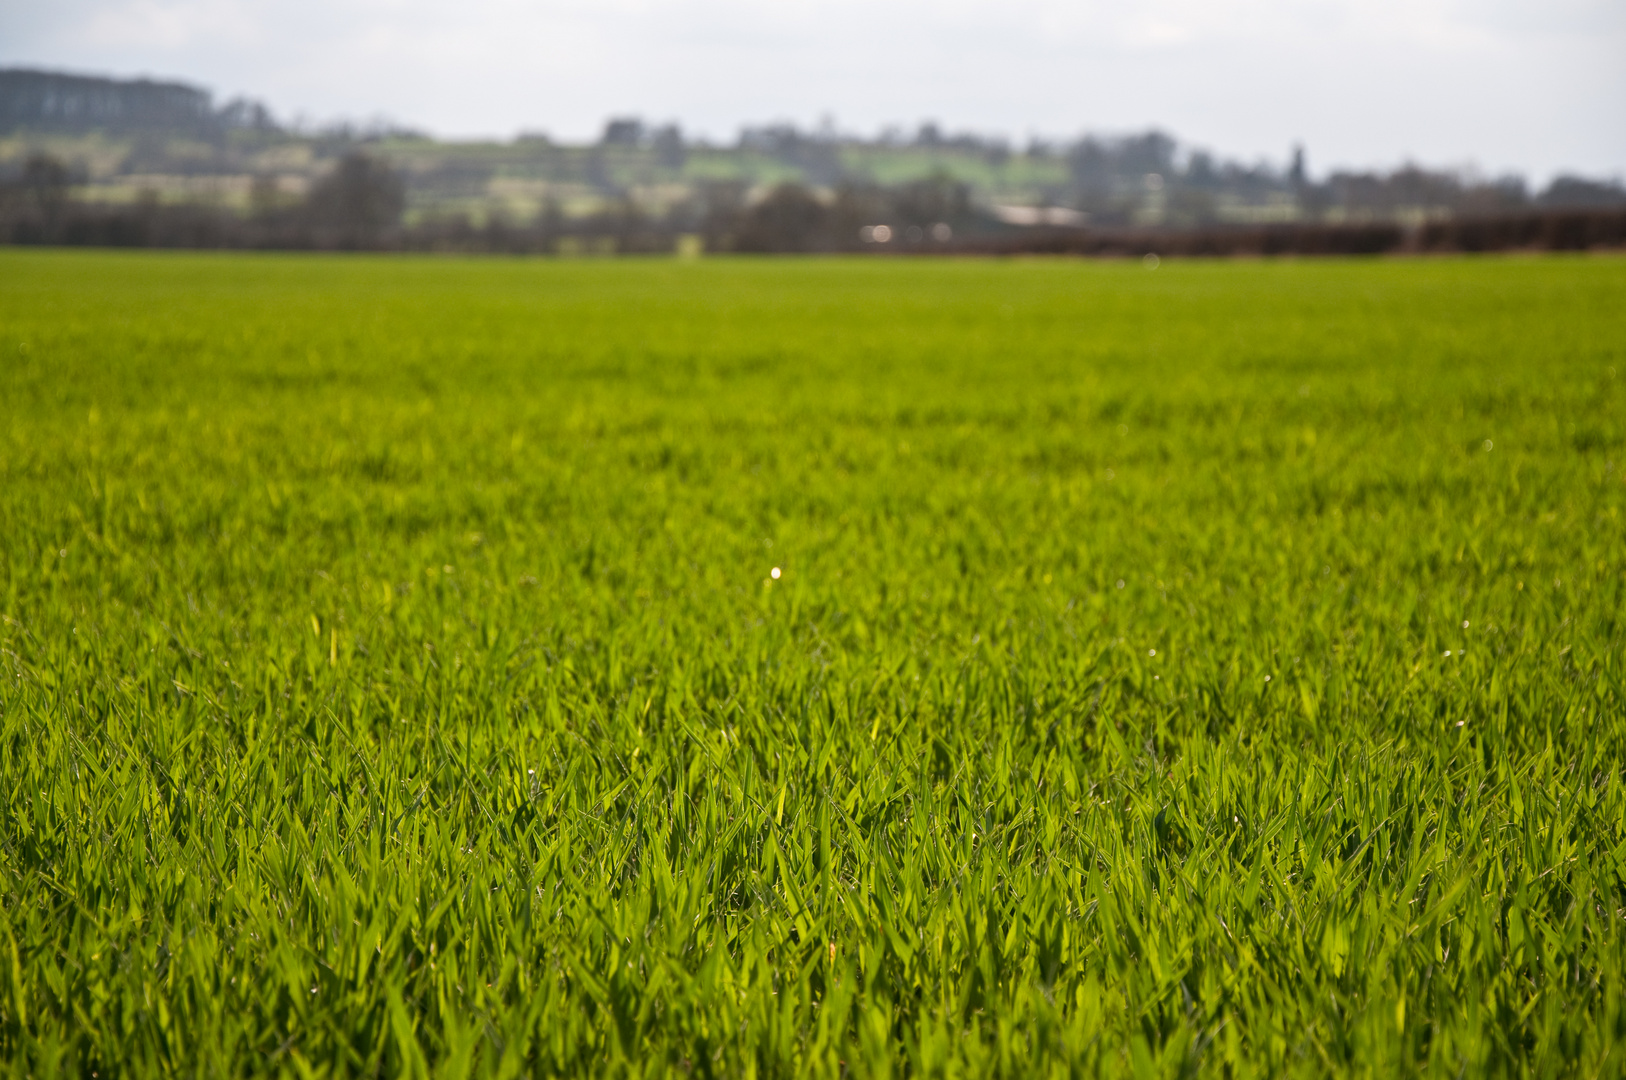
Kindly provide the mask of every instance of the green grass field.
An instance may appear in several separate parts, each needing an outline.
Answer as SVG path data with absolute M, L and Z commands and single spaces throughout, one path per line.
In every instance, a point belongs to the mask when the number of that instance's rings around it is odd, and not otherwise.
M 820 261 L 552 262 L 34 253 L 0 252 L 0 1055 L 16 1075 L 1135 1075 L 1618 1075 L 1626 1073 L 1626 704 L 1621 656 L 1626 564 L 1626 258 L 1223 263 Z

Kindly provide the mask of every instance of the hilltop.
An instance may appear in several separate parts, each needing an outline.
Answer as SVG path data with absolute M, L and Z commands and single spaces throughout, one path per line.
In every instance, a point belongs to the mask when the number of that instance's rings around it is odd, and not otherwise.
M 1626 205 L 1621 185 L 1565 176 L 1537 193 L 1516 175 L 1494 178 L 1408 166 L 1387 174 L 1337 172 L 1313 180 L 1301 148 L 1281 163 L 1230 160 L 1158 130 L 1018 144 L 1002 137 L 945 130 L 933 122 L 870 137 L 777 124 L 747 127 L 728 146 L 686 136 L 678 125 L 652 125 L 631 117 L 611 118 L 597 141 L 572 144 L 529 132 L 505 140 L 448 141 L 397 124 L 302 126 L 279 121 L 266 104 L 241 98 L 217 106 L 209 90 L 183 82 L 126 80 L 15 69 L 0 71 L 0 178 L 21 176 L 28 161 L 46 156 L 61 164 L 78 203 L 198 203 L 248 215 L 298 203 L 344 159 L 361 153 L 388 167 L 400 183 L 403 223 L 485 227 L 634 215 L 701 232 L 705 218 L 757 203 L 785 184 L 797 185 L 822 202 L 922 185 L 961 209 L 962 226 L 1197 227 L 1262 223 L 1395 221 L 1412 224 L 1467 214 L 1505 213 L 1534 208 Z

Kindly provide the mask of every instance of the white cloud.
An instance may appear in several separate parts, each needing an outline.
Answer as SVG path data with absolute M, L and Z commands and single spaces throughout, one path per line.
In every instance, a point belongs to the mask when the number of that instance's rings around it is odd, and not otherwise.
M 831 112 L 850 130 L 924 119 L 1016 135 L 1158 126 L 1224 152 L 1281 158 L 1296 139 L 1308 143 L 1314 165 L 1476 161 L 1488 170 L 1626 172 L 1626 5 L 1614 0 L 1155 0 L 1130 4 L 1088 0 L 785 0 L 772 4 L 737 0 L 237 0 L 58 0 L 50 4 L 0 4 L 0 62 L 187 77 L 221 93 L 260 96 L 281 113 L 319 117 L 388 115 L 447 134 L 499 134 L 536 127 L 569 137 L 589 136 L 611 113 L 675 119 L 717 137 L 730 137 L 740 123 L 783 117 L 808 124 Z

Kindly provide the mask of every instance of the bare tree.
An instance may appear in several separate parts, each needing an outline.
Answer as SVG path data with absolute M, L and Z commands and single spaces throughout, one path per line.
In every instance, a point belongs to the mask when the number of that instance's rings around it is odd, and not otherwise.
M 400 180 L 389 165 L 356 151 L 341 159 L 334 170 L 312 188 L 304 208 L 305 219 L 330 243 L 351 248 L 376 246 L 387 232 L 397 225 L 405 205 L 404 189 Z

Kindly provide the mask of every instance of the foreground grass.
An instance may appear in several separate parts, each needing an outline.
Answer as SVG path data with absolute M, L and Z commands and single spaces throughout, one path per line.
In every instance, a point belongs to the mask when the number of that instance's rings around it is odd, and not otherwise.
M 704 1074 L 1620 1074 L 1626 1055 L 1626 721 L 1622 705 L 1626 260 L 1272 264 L 842 263 L 584 264 L 9 253 L 0 259 L 0 1047 L 16 1072 L 348 1075 L 693 1072 Z

